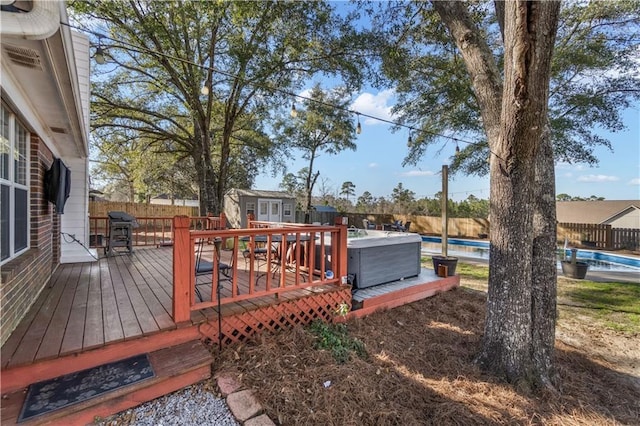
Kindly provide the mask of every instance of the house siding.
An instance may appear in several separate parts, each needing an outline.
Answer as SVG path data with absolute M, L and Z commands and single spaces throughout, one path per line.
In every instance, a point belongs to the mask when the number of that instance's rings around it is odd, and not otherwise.
M 53 161 L 53 156 L 51 152 L 41 140 L 35 134 L 31 134 L 30 155 L 30 249 L 16 258 L 2 266 L 2 275 L 0 303 L 0 324 L 1 344 L 4 344 L 10 335 L 36 300 L 44 287 L 49 284 L 50 277 L 57 266 L 60 258 L 60 216 L 54 213 L 50 203 L 44 198 L 44 173 L 51 165 Z
M 610 224 L 614 228 L 636 229 L 640 229 L 640 209 L 631 207 L 603 223 Z

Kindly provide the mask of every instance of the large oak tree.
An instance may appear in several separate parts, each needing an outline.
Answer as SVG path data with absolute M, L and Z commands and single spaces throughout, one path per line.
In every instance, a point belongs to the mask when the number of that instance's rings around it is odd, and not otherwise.
M 490 151 L 491 223 L 490 269 L 486 319 L 481 351 L 477 360 L 485 368 L 505 377 L 512 382 L 521 382 L 531 386 L 552 386 L 554 381 L 553 352 L 555 337 L 555 222 L 553 156 L 543 136 L 547 127 L 550 68 L 560 8 L 558 1 L 539 2 L 519 1 L 496 3 L 504 39 L 504 65 L 501 71 L 483 34 L 473 21 L 465 4 L 453 1 L 434 2 L 434 7 L 442 19 L 461 53 L 473 85 Z
M 491 270 L 487 320 L 482 351 L 477 359 L 481 364 L 513 381 L 524 380 L 534 386 L 551 386 L 554 377 L 553 364 L 556 277 L 555 250 L 554 160 L 594 164 L 593 146 L 611 144 L 593 131 L 598 127 L 614 131 L 622 128 L 619 112 L 640 96 L 640 76 L 636 73 L 639 2 L 566 2 L 560 11 L 559 3 L 510 1 L 506 2 L 418 2 L 390 2 L 375 25 L 381 40 L 384 75 L 397 87 L 398 101 L 395 110 L 402 123 L 416 128 L 405 163 L 415 163 L 432 144 L 456 144 L 461 151 L 451 158 L 452 169 L 470 174 L 491 174 Z
M 108 61 L 93 78 L 92 99 L 92 127 L 105 139 L 113 130 L 122 129 L 137 133 L 152 145 L 157 144 L 192 160 L 200 190 L 201 212 L 220 213 L 224 194 L 230 186 L 249 187 L 268 161 L 276 164 L 285 157 L 274 155 L 279 147 L 271 143 L 267 133 L 272 114 L 292 99 L 289 93 L 298 89 L 309 77 L 318 73 L 341 74 L 351 83 L 358 73 L 359 59 L 350 53 L 351 46 L 342 37 L 351 30 L 348 17 L 340 18 L 330 4 L 322 2 L 236 1 L 212 2 L 188 1 L 115 1 L 87 0 L 71 2 L 76 22 L 94 32 L 94 42 L 103 48 Z

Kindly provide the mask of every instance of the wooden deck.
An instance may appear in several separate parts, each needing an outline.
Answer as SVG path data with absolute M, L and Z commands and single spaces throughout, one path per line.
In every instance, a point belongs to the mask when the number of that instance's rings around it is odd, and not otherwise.
M 133 254 L 101 258 L 98 262 L 60 265 L 51 280 L 50 284 L 42 293 L 27 315 L 1 349 L 1 368 L 6 369 L 94 349 L 110 344 L 134 339 L 176 329 L 177 325 L 172 319 L 172 247 L 155 248 L 137 248 Z M 222 315 L 274 303 L 273 298 L 258 298 L 254 300 L 222 305 Z M 237 272 L 238 292 L 248 292 L 249 272 L 244 272 L 244 259 L 240 257 Z M 215 307 L 193 312 L 191 316 L 191 325 L 200 324 L 217 315 Z M 205 300 L 211 299 L 211 274 L 197 277 L 198 289 Z M 257 285 L 266 285 L 266 272 L 263 268 L 254 272 Z M 231 264 L 231 251 L 222 250 L 222 261 Z M 223 297 L 231 295 L 229 286 L 224 280 L 221 291 Z M 210 245 L 205 251 L 203 257 L 210 257 L 213 249 Z
M 459 284 L 459 277 L 439 279 L 430 271 L 396 285 L 379 286 L 375 291 L 357 291 L 353 298 L 350 287 L 342 285 L 319 285 L 222 304 L 219 318 L 215 303 L 205 309 L 192 309 L 189 321 L 179 323 L 173 322 L 173 247 L 147 247 L 134 249 L 134 253 L 100 258 L 98 262 L 60 265 L 48 285 L 1 349 L 0 356 L 2 372 L 0 385 L 4 399 L 1 416 L 2 424 L 13 424 L 16 407 L 24 397 L 23 389 L 29 384 L 104 364 L 142 353 L 152 353 L 208 340 L 215 344 L 225 345 L 246 339 L 258 332 L 273 331 L 296 324 L 306 324 L 317 318 L 335 320 L 335 308 L 344 303 L 359 308 L 348 316 L 360 316 L 429 296 Z M 233 280 L 221 281 L 221 299 L 232 297 L 232 289 L 242 296 L 280 282 L 279 271 L 267 271 L 264 262 L 260 268 L 248 266 L 241 254 L 232 260 L 233 250 L 221 250 L 221 261 L 234 266 Z M 173 372 L 150 388 L 137 390 L 151 399 L 208 377 L 199 363 L 179 376 Z M 88 412 L 112 413 L 140 403 L 139 399 L 118 397 L 111 401 L 105 401 L 102 408 L 94 405 Z M 197 287 L 205 302 L 212 301 L 212 274 L 196 277 Z M 294 287 L 300 279 L 297 273 L 284 272 L 285 285 Z M 206 245 L 203 258 L 212 259 L 214 245 Z M 85 414 L 71 411 L 64 416 L 79 416 Z M 307 283 L 314 278 L 306 276 Z

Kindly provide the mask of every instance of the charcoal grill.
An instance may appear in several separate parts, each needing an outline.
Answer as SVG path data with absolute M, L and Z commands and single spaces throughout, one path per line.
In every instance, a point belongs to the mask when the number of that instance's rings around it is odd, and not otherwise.
M 112 256 L 118 254 L 126 253 L 130 254 L 133 253 L 133 229 L 138 227 L 135 217 L 120 211 L 113 211 L 108 213 L 109 221 L 108 225 L 105 252 L 105 256 Z

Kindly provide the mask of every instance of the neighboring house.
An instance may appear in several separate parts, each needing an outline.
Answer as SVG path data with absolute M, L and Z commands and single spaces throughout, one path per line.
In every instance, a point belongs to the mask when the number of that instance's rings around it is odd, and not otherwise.
M 1 76 L 0 199 L 1 279 L 1 344 L 5 341 L 45 287 L 59 264 L 95 260 L 86 248 L 89 244 L 88 198 L 89 184 L 88 174 L 89 86 L 89 42 L 87 37 L 70 30 L 64 2 L 41 0 L 4 3 L 0 12 Z
M 256 220 L 262 221 L 279 222 L 293 222 L 295 219 L 295 212 L 296 200 L 294 196 L 285 192 L 279 191 L 232 189 L 226 193 L 224 200 L 224 211 L 229 225 L 233 228 L 246 228 L 248 224 L 247 219 L 248 214 L 253 214 Z
M 556 208 L 557 222 L 562 223 L 604 224 L 611 225 L 612 228 L 617 228 L 640 229 L 640 200 L 606 200 L 602 201 L 564 201 L 556 203 Z
M 101 197 L 105 194 L 103 192 L 98 190 L 90 189 L 89 192 L 89 200 L 92 201 L 105 201 L 104 197 Z
M 165 205 L 185 206 L 192 207 L 199 207 L 199 198 L 191 199 L 178 199 L 174 198 L 172 201 L 170 194 L 161 194 L 151 198 L 149 202 L 150 204 Z

